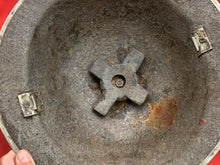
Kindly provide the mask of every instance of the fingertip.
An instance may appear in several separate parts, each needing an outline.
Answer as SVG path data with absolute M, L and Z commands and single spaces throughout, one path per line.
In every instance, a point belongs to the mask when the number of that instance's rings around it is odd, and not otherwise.
M 14 151 L 12 150 L 8 152 L 7 155 L 14 156 L 16 155 Z
M 35 165 L 35 164 L 29 152 L 28 151 L 23 149 L 24 150 L 20 150 L 17 154 L 15 159 L 16 165 Z
M 12 151 L 10 151 L 0 159 L 0 165 L 8 164 L 13 165 L 15 165 L 15 159 L 16 153 L 15 155 L 14 151 L 10 150 Z

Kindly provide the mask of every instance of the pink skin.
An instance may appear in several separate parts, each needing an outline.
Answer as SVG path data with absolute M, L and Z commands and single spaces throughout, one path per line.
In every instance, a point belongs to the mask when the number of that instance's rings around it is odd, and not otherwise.
M 0 159 L 0 165 L 35 165 L 34 161 L 31 156 L 29 152 L 25 150 L 21 150 L 16 154 L 12 151 L 11 151 L 5 155 Z

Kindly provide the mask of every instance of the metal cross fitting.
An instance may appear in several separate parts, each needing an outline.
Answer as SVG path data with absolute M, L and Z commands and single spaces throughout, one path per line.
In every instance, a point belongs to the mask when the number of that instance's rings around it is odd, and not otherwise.
M 142 87 L 138 84 L 137 74 L 136 73 L 139 68 L 141 65 L 145 57 L 142 53 L 136 50 L 132 50 L 127 56 L 124 60 L 122 64 L 117 64 L 110 67 L 109 65 L 102 60 L 96 60 L 89 71 L 92 73 L 100 79 L 102 80 L 102 88 L 104 91 L 105 99 L 93 107 L 95 111 L 96 111 L 102 115 L 105 116 L 116 101 L 120 101 L 128 99 L 139 105 L 143 104 L 148 94 L 148 92 Z

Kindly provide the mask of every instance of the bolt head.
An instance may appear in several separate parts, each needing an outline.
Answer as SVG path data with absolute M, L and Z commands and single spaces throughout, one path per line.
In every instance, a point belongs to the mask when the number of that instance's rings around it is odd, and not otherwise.
M 119 78 L 117 80 L 116 78 L 115 86 L 118 88 L 123 88 L 125 84 L 124 80 Z
M 123 88 L 125 86 L 126 82 L 126 80 L 124 76 L 122 75 L 117 75 L 113 77 L 112 80 L 112 85 L 117 88 Z

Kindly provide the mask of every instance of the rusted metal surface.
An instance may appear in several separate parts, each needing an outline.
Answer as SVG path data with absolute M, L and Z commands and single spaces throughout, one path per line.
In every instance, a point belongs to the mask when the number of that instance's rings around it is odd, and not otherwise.
M 152 126 L 158 128 L 170 127 L 171 126 L 175 123 L 175 119 L 178 112 L 178 106 L 176 100 L 168 97 L 164 97 L 160 99 L 158 103 L 151 105 L 153 104 L 149 104 L 149 108 L 148 113 L 149 111 L 149 116 L 146 121 L 146 125 L 148 126 Z

